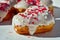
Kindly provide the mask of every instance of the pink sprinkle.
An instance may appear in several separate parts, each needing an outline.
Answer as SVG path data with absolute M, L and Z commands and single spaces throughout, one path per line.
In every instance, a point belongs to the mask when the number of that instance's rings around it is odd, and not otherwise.
M 38 9 L 36 10 L 35 11 L 35 12 L 39 12 L 39 9 Z
M 17 0 L 17 2 L 20 2 L 22 0 Z

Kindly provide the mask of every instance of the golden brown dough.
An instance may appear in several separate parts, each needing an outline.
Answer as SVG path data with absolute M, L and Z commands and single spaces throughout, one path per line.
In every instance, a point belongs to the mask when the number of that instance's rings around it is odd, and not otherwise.
M 20 34 L 28 35 L 29 34 L 28 27 L 26 26 L 23 27 L 19 26 L 15 26 L 14 28 L 17 33 Z
M 38 26 L 34 34 L 38 34 L 47 32 L 52 30 L 52 29 L 54 25 L 54 23 L 49 23 L 51 24 L 44 26 L 46 25 Z M 19 34 L 28 35 L 29 34 L 29 30 L 28 26 L 23 26 L 25 27 L 19 26 L 15 26 L 14 28 L 17 33 Z

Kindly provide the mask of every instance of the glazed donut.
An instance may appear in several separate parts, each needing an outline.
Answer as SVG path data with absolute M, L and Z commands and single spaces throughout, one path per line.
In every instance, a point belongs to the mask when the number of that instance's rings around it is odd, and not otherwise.
M 55 23 L 54 17 L 49 10 L 50 10 L 49 7 L 48 8 L 45 4 L 44 6 L 42 5 L 38 6 L 34 5 L 32 6 L 29 7 L 29 9 L 28 7 L 24 13 L 19 13 L 13 17 L 12 25 L 14 26 L 14 30 L 19 34 L 24 34 L 24 35 L 28 34 L 33 35 L 34 34 L 38 34 L 46 32 L 51 31 Z

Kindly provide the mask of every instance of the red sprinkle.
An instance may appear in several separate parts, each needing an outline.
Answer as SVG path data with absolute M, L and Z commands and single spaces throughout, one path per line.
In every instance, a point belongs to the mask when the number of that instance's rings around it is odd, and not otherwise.
M 23 14 L 20 14 L 21 16 L 25 18 L 26 17 L 28 17 Z
M 38 18 L 34 18 L 34 19 L 38 21 Z
M 41 9 L 43 10 L 48 10 L 45 8 L 45 7 Z
M 43 10 L 39 10 L 39 12 L 43 13 Z
M 31 23 L 34 24 L 34 22 Z

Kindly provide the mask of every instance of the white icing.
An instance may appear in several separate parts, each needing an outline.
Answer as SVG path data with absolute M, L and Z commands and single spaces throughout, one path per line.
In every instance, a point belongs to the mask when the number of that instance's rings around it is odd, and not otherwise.
M 38 25 L 29 25 L 28 29 L 29 27 L 29 33 L 32 35 L 35 33 L 37 26 Z
M 28 7 L 28 3 L 27 5 L 26 1 L 23 0 L 19 2 L 15 5 L 13 6 L 16 8 L 25 8 L 25 9 Z
M 38 12 L 38 15 L 35 15 L 35 13 L 33 17 L 33 18 L 30 18 L 32 15 L 33 14 L 28 15 L 29 12 L 27 12 L 28 10 L 31 11 L 31 9 L 35 10 L 33 9 L 38 8 L 39 10 L 38 6 L 30 6 L 24 13 L 20 13 L 20 14 L 24 14 L 25 16 L 29 17 L 29 18 L 25 18 L 18 14 L 15 16 L 14 15 L 13 21 L 14 23 L 12 24 L 19 25 L 23 25 L 21 26 L 27 25 L 29 29 L 30 34 L 33 35 L 35 33 L 36 29 L 38 26 L 39 25 L 48 25 L 52 22 L 55 23 L 54 18 L 49 12 L 48 14 L 48 7 L 46 7 L 47 11 L 46 9 L 44 13 Z M 37 21 L 33 19 L 34 17 L 36 17 L 40 20 L 38 21 Z M 34 22 L 33 25 L 31 22 Z M 45 6 L 44 5 L 44 7 L 45 7 Z M 46 16 L 46 17 L 45 18 L 45 16 Z M 29 23 L 30 22 L 30 25 Z
M 14 16 L 13 20 L 15 25 L 23 25 L 23 18 L 19 15 Z M 17 16 L 17 17 L 16 17 Z

